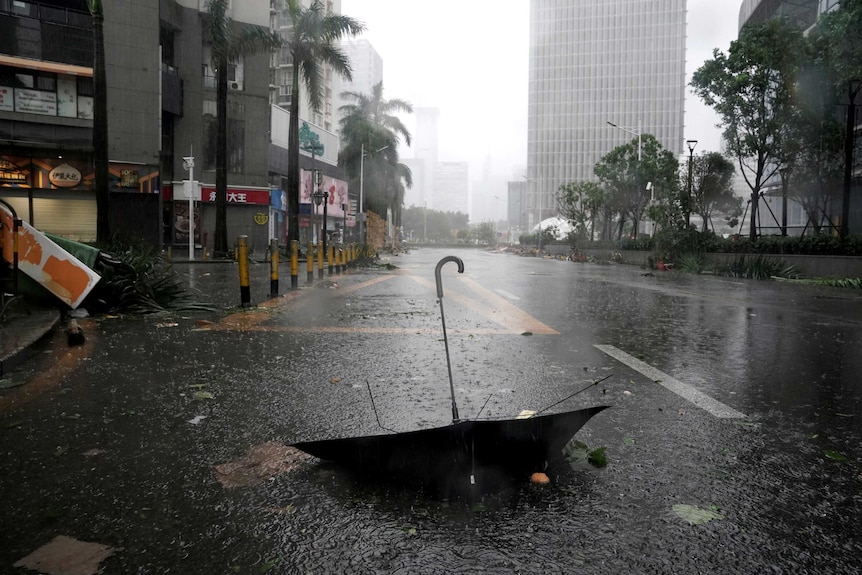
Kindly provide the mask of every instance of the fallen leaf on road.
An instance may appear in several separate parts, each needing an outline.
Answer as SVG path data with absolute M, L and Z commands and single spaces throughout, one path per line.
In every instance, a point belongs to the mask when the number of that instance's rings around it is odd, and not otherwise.
M 17 562 L 12 566 L 27 568 L 48 575 L 95 575 L 101 571 L 100 563 L 116 551 L 112 548 L 103 544 L 85 542 L 61 535 Z
M 243 487 L 257 485 L 281 473 L 293 470 L 301 463 L 311 457 L 295 448 L 276 442 L 268 442 L 254 447 L 243 458 L 214 466 L 214 472 L 217 478 L 225 488 Z
M 179 324 L 175 322 L 168 322 L 164 323 L 159 323 L 155 325 L 156 328 L 160 328 L 177 327 Z

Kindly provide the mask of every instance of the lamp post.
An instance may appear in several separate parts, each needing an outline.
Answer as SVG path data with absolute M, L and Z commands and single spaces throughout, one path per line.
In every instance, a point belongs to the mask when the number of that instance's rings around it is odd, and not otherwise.
M 365 233 L 365 228 L 364 224 L 366 215 L 364 209 L 364 159 L 366 156 L 364 145 L 362 142 L 361 147 L 360 170 L 360 189 L 359 206 L 360 228 L 360 240 L 363 244 L 366 243 Z M 390 147 L 387 145 L 376 150 L 369 155 L 378 153 Z
M 318 142 L 306 141 L 301 146 L 303 150 L 310 153 L 312 159 L 311 163 L 312 173 L 312 188 L 316 191 L 320 185 L 317 181 L 318 177 L 318 173 L 315 167 L 315 156 L 323 152 L 323 144 Z M 314 191 L 311 196 L 314 197 Z M 317 203 L 318 207 L 321 204 Z
M 688 176 L 688 187 L 685 207 L 686 223 L 686 227 L 690 226 L 691 203 L 692 198 L 693 172 L 693 153 L 697 144 L 697 140 L 687 140 L 686 143 L 690 153 L 689 155 Z
M 787 236 L 787 212 L 788 208 L 787 203 L 787 193 L 789 180 L 793 170 L 793 168 L 788 166 L 789 167 L 784 167 L 779 170 L 781 178 L 782 188 L 782 219 L 781 228 L 782 236 Z
M 341 243 L 344 244 L 346 237 L 346 230 L 347 208 L 347 204 L 342 202 L 341 206 L 343 214 L 343 219 L 341 233 Z
M 319 207 L 323 202 L 323 222 L 320 231 L 321 235 L 319 243 L 324 255 L 327 255 L 326 234 L 327 202 L 329 193 L 327 191 L 323 191 L 318 188 L 314 193 L 313 196 L 315 204 Z
M 637 136 L 638 140 L 638 172 L 636 176 L 636 186 L 639 190 L 640 186 L 642 153 L 642 130 L 641 121 L 639 117 L 638 122 L 638 128 L 636 132 L 632 130 L 618 125 L 608 120 L 607 124 L 624 132 Z M 638 231 L 636 228 L 634 231 L 636 237 Z
M 641 121 L 639 118 L 638 123 L 638 130 L 636 131 L 631 130 L 618 125 L 607 120 L 607 124 L 613 127 L 630 134 L 634 135 L 638 137 L 638 162 L 640 162 L 642 158 L 642 138 Z

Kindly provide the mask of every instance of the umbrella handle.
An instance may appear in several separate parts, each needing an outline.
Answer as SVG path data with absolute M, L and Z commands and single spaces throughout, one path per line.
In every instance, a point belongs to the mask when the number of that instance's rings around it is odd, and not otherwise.
M 458 267 L 458 273 L 464 273 L 464 264 L 462 260 L 455 256 L 446 256 L 439 261 L 435 269 L 435 276 L 437 291 L 437 298 L 443 298 L 443 293 L 441 277 L 441 269 L 444 264 L 451 261 L 456 262 Z
M 455 256 L 446 256 L 437 263 L 435 270 L 435 275 L 437 290 L 437 294 L 440 307 L 444 343 L 446 355 L 447 368 L 448 372 L 452 405 L 453 423 L 458 423 L 460 419 L 455 398 L 454 387 L 445 321 L 445 317 L 442 298 L 443 294 L 441 276 L 441 269 L 444 264 L 451 261 L 456 262 L 458 266 L 458 273 L 464 273 L 464 264 L 462 260 Z

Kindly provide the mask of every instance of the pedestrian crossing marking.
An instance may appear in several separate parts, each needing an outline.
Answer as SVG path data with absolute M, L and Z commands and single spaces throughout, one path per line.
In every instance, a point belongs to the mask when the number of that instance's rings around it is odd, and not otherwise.
M 227 331 L 266 331 L 277 332 L 406 334 L 439 333 L 442 328 L 346 326 L 296 325 L 274 325 L 265 323 L 276 313 L 283 313 L 292 306 L 300 305 L 308 290 L 297 290 L 261 303 L 255 308 L 230 314 L 218 323 L 202 328 L 206 330 Z M 494 292 L 483 287 L 470 278 L 458 277 L 462 284 L 480 297 L 476 298 L 448 292 L 444 297 L 472 310 L 501 328 L 473 327 L 461 330 L 456 326 L 447 326 L 452 333 L 469 333 L 479 335 L 498 335 L 530 333 L 538 335 L 559 335 L 558 331 L 546 325 Z M 399 277 L 410 279 L 435 293 L 436 284 L 407 271 L 401 270 L 395 274 L 382 276 L 354 284 L 340 286 L 329 292 L 332 297 L 341 297 Z

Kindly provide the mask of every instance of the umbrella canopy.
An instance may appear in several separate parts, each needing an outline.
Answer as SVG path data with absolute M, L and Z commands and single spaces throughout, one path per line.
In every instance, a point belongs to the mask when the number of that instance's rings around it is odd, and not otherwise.
M 560 240 L 565 239 L 568 234 L 574 230 L 574 226 L 567 220 L 557 217 L 552 217 L 541 221 L 540 223 L 535 225 L 532 229 L 532 233 L 537 233 L 539 229 L 544 230 L 551 228 L 556 228 L 556 238 Z

